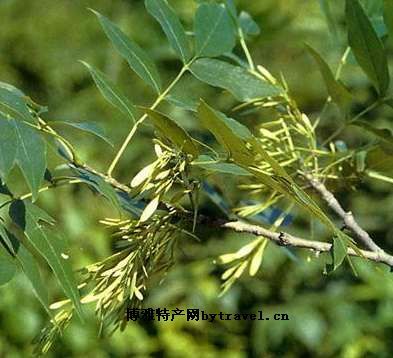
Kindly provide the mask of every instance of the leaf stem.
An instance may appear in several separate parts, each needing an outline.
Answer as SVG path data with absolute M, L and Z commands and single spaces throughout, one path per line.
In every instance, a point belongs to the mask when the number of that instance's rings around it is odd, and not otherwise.
M 107 176 L 111 177 L 114 170 L 125 150 L 132 139 L 138 128 L 143 122 L 147 118 L 147 114 L 145 113 L 137 120 L 118 151 L 111 163 L 107 171 Z M 194 57 L 190 62 L 184 65 L 178 74 L 172 82 L 168 86 L 157 98 L 154 103 L 150 107 L 150 109 L 153 110 L 158 106 L 170 91 L 177 83 L 181 78 L 185 72 L 189 69 L 189 67 L 195 59 Z
M 243 50 L 247 59 L 251 71 L 255 71 L 255 66 L 252 58 L 246 43 L 244 35 L 242 30 L 239 26 L 239 30 L 238 32 L 240 40 L 240 43 Z

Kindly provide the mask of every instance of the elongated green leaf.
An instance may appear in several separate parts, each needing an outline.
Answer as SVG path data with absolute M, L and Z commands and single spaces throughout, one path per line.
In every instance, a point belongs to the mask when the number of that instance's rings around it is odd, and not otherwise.
M 112 22 L 107 18 L 96 11 L 92 10 L 98 18 L 100 23 L 103 28 L 105 33 L 112 43 L 114 47 L 119 53 L 128 63 L 131 68 L 147 83 L 152 86 L 158 94 L 161 90 L 161 80 L 157 69 L 154 63 L 141 47 L 129 38 Z
M 319 0 L 320 6 L 321 9 L 326 19 L 326 20 L 329 30 L 333 36 L 336 41 L 339 39 L 338 34 L 337 25 L 337 21 L 332 13 L 330 5 L 331 1 L 329 0 Z
M 381 128 L 376 128 L 367 122 L 361 120 L 357 120 L 357 121 L 350 123 L 353 125 L 362 128 L 376 136 L 389 145 L 393 148 L 393 136 L 392 132 L 388 129 L 387 128 L 379 129 Z
M 49 315 L 52 316 L 49 307 L 48 293 L 45 285 L 42 279 L 39 271 L 38 266 L 34 258 L 31 254 L 14 235 L 0 225 L 0 237 L 5 241 L 10 252 L 13 254 L 16 261 L 19 265 L 26 276 L 32 285 L 33 291 L 39 301 L 43 306 Z
M 214 135 L 216 139 L 226 150 L 229 156 L 233 158 L 238 162 L 244 165 L 249 165 L 253 163 L 254 159 L 252 153 L 247 149 L 246 145 L 241 136 L 234 132 L 233 127 L 233 120 L 231 121 L 223 114 L 215 110 L 201 100 L 201 101 L 198 107 L 198 117 L 204 127 L 210 131 Z
M 186 131 L 173 120 L 161 113 L 144 107 L 144 111 L 148 114 L 154 125 L 161 133 L 164 137 L 168 139 L 181 150 L 182 150 L 190 154 L 194 157 L 197 157 L 199 153 L 198 149 Z
M 272 96 L 276 96 L 283 92 L 281 89 L 266 82 L 254 76 L 247 70 L 241 67 L 237 66 L 215 59 L 199 59 L 192 64 L 190 68 L 191 71 L 196 78 L 213 86 L 225 89 L 232 93 L 239 101 L 250 101 L 259 98 L 264 98 Z
M 347 255 L 347 245 L 345 241 L 342 237 L 338 236 L 334 236 L 331 251 L 332 263 L 327 265 L 325 269 L 326 273 L 330 273 L 334 271 L 342 264 L 344 260 Z
M 135 122 L 135 113 L 136 111 L 134 106 L 122 92 L 108 79 L 106 75 L 94 67 L 87 63 L 83 61 L 80 62 L 87 67 L 96 85 L 103 96 L 106 100 L 116 107 L 133 121 Z
M 93 134 L 106 142 L 110 145 L 113 146 L 113 144 L 109 138 L 107 137 L 105 132 L 103 128 L 98 124 L 94 122 L 77 122 L 57 121 L 54 121 L 49 123 L 52 127 L 61 126 L 68 126 Z
M 182 25 L 176 14 L 173 10 L 169 5 L 166 0 L 146 0 L 145 5 L 148 12 L 159 22 L 169 41 L 172 47 L 179 56 L 184 63 L 188 62 L 191 58 L 191 52 L 188 40 L 186 34 Z
M 345 86 L 336 80 L 333 74 L 328 65 L 320 55 L 310 46 L 306 45 L 307 50 L 308 50 L 314 59 L 318 66 L 323 78 L 328 92 L 331 97 L 336 104 L 342 109 L 345 114 L 351 101 L 352 97 L 350 93 Z
M 82 317 L 82 312 L 79 293 L 70 263 L 64 238 L 60 235 L 41 223 L 45 222 L 49 224 L 53 224 L 53 219 L 41 209 L 27 201 L 16 200 L 11 204 L 9 212 L 10 216 L 14 223 L 24 231 L 25 235 L 29 242 L 46 260 L 56 276 L 64 292 L 72 301 L 79 316 Z
M 1 286 L 7 283 L 12 280 L 16 273 L 16 266 L 14 261 L 12 257 L 5 248 L 0 241 L 0 286 Z
M 248 176 L 252 175 L 249 172 L 235 164 L 231 163 L 219 162 L 213 160 L 210 156 L 204 155 L 200 155 L 197 159 L 192 162 L 192 165 L 202 168 L 210 172 L 215 172 L 240 176 Z
M 44 176 L 46 168 L 46 147 L 45 143 L 37 131 L 30 126 L 14 119 L 11 123 L 12 123 L 14 127 L 16 138 L 15 146 L 17 147 L 16 162 L 22 171 L 27 182 L 33 194 L 33 201 L 37 198 L 39 189 L 41 186 Z
M 236 42 L 235 29 L 234 24 L 225 6 L 211 3 L 203 3 L 198 8 L 196 13 L 194 25 L 195 39 L 195 49 L 197 57 L 214 57 L 219 56 L 227 52 L 231 52 L 234 47 Z
M 0 115 L 0 177 L 5 180 L 13 166 L 16 158 L 16 153 L 17 149 L 16 144 L 16 136 L 13 125 L 10 121 L 4 117 Z
M 391 0 L 384 0 L 384 10 L 383 15 L 385 24 L 388 29 L 390 38 L 393 39 L 393 1 Z
M 358 63 L 375 87 L 381 96 L 385 95 L 388 88 L 390 80 L 386 54 L 384 47 L 365 12 L 358 0 L 346 0 L 346 17 L 348 29 L 348 42 L 353 52 Z
M 120 205 L 119 198 L 114 188 L 101 177 L 87 170 L 81 168 L 77 168 L 76 171 L 78 174 L 78 178 L 83 181 L 94 189 L 99 193 L 105 197 L 114 207 L 119 209 Z

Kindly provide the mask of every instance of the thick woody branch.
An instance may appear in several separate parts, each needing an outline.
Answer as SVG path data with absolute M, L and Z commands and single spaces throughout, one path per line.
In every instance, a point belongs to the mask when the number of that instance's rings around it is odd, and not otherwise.
M 264 237 L 272 241 L 281 246 L 286 246 L 302 248 L 312 250 L 316 252 L 329 252 L 332 246 L 332 244 L 324 242 L 314 241 L 301 238 L 282 232 L 277 233 L 266 229 L 262 227 L 245 223 L 241 221 L 234 221 L 220 224 L 221 227 L 233 230 L 238 232 L 251 234 Z M 349 247 L 347 253 L 351 256 L 362 257 L 375 262 L 383 263 L 393 268 L 393 256 L 390 255 L 382 251 L 376 251 L 358 250 L 361 254 L 360 256 L 357 252 L 350 248 Z
M 365 245 L 369 249 L 373 251 L 378 252 L 383 251 L 373 240 L 367 232 L 363 229 L 360 226 L 356 221 L 351 211 L 346 212 L 338 201 L 332 193 L 327 189 L 325 185 L 316 179 L 312 175 L 308 174 L 305 176 L 313 188 L 320 194 L 322 198 L 333 211 L 343 220 L 345 227 L 352 231 L 356 239 Z

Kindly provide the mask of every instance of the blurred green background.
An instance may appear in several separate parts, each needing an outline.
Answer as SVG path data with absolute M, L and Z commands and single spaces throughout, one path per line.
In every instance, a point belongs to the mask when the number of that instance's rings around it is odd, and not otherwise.
M 297 252 L 298 261 L 291 260 L 279 248 L 269 245 L 261 269 L 255 278 L 243 276 L 227 294 L 218 299 L 222 269 L 213 262 L 219 255 L 236 250 L 253 238 L 244 235 L 203 231 L 199 242 L 186 239 L 181 245 L 177 264 L 162 283 L 152 290 L 145 307 L 167 307 L 198 308 L 210 312 L 280 312 L 289 314 L 290 321 L 226 321 L 212 323 L 177 321 L 166 323 L 130 323 L 124 332 L 111 337 L 97 338 L 98 323 L 92 310 L 88 312 L 85 325 L 76 319 L 47 356 L 60 357 L 123 357 L 129 356 L 202 357 L 391 357 L 393 353 L 393 276 L 384 268 L 356 261 L 360 276 L 355 278 L 346 264 L 329 277 L 321 275 L 326 258 L 318 259 L 303 252 Z M 100 68 L 124 90 L 136 104 L 149 104 L 153 94 L 114 52 L 95 18 L 87 9 L 91 7 L 108 16 L 147 50 L 157 63 L 165 81 L 176 75 L 179 65 L 159 26 L 146 12 L 143 1 L 1 0 L 0 5 L 0 80 L 17 86 L 39 103 L 49 105 L 49 119 L 98 122 L 103 126 L 114 143 L 113 149 L 98 138 L 71 131 L 66 132 L 78 149 L 83 159 L 98 169 L 105 170 L 128 131 L 129 123 L 103 99 L 79 60 L 84 60 Z M 261 27 L 261 35 L 250 41 L 250 49 L 256 60 L 277 75 L 282 72 L 302 110 L 313 118 L 318 115 L 326 97 L 326 92 L 318 71 L 304 49 L 304 42 L 308 42 L 322 54 L 335 69 L 344 48 L 343 0 L 328 1 L 337 20 L 337 37 L 329 29 L 319 1 L 301 0 L 279 0 L 237 1 L 238 8 L 249 11 Z M 69 240 L 75 269 L 101 259 L 113 252 L 112 241 L 109 234 L 97 220 L 113 214 L 110 206 L 81 186 L 44 193 L 38 201 L 57 221 Z M 30 357 L 32 339 L 46 322 L 47 316 L 34 296 L 28 282 L 21 274 L 0 290 L 0 357 Z M 345 207 L 354 211 L 360 222 L 383 248 L 393 251 L 393 193 L 390 185 L 365 179 L 355 190 L 348 188 L 339 194 Z M 150 129 L 142 129 L 127 150 L 116 173 L 117 178 L 126 182 L 153 158 Z M 350 63 L 345 69 L 344 78 L 356 95 L 357 101 L 351 110 L 358 112 L 373 100 L 375 95 L 365 77 L 356 66 Z M 189 79 L 182 84 L 197 97 L 202 96 L 223 109 L 228 108 L 228 96 Z M 192 19 L 197 3 L 190 0 L 171 0 L 171 4 L 181 17 L 187 29 L 191 30 Z M 319 131 L 320 138 L 326 138 L 337 126 L 337 111 L 327 111 Z M 371 113 L 368 120 L 384 125 L 392 123 L 393 109 L 382 108 Z M 309 236 L 308 218 L 298 211 L 292 229 L 300 235 Z M 53 300 L 61 298 L 61 292 L 52 274 L 42 265 Z M 363 143 L 366 139 L 353 129 L 340 137 L 350 145 Z M 378 16 L 380 1 L 364 1 L 371 14 L 375 14 L 375 26 L 383 32 Z M 191 118 L 183 112 L 175 114 L 190 131 L 196 127 Z M 201 210 L 216 210 L 204 197 Z M 393 40 L 387 45 L 392 63 Z

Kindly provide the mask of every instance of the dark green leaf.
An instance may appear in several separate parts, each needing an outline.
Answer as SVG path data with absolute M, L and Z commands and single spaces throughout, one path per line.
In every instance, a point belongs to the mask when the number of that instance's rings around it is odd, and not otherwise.
M 105 74 L 100 71 L 87 63 L 83 61 L 80 62 L 86 66 L 90 73 L 93 79 L 104 98 L 114 106 L 118 108 L 121 112 L 128 116 L 132 121 L 135 121 L 135 113 L 136 111 L 134 106 L 122 92 L 107 78 Z
M 63 125 L 73 127 L 83 131 L 86 132 L 93 134 L 98 137 L 102 139 L 110 145 L 113 146 L 113 144 L 110 139 L 106 136 L 105 130 L 98 124 L 94 122 L 76 122 L 58 121 L 54 121 L 49 124 L 54 127 L 56 126 Z
M 362 128 L 376 136 L 389 145 L 393 148 L 393 135 L 392 133 L 389 129 L 385 128 L 384 129 L 376 128 L 367 122 L 361 120 L 357 120 L 357 121 L 350 123 L 353 125 Z
M 260 29 L 258 25 L 254 20 L 248 12 L 242 11 L 239 16 L 239 24 L 241 28 L 244 35 L 249 36 L 255 36 L 260 34 Z
M 334 271 L 342 264 L 344 260 L 347 255 L 347 243 L 346 243 L 344 238 L 339 236 L 334 236 L 332 245 L 331 250 L 332 263 L 328 265 L 327 264 L 325 269 L 326 273 L 330 273 Z
M 377 147 L 367 152 L 366 162 L 367 168 L 390 175 L 393 175 L 393 155 L 379 147 Z
M 14 126 L 16 137 L 15 147 L 17 147 L 16 162 L 22 171 L 27 182 L 32 192 L 33 200 L 36 199 L 43 180 L 46 168 L 46 145 L 42 138 L 34 128 L 22 122 L 13 119 L 12 123 Z
M 393 1 L 391 0 L 384 0 L 384 13 L 383 11 L 384 20 L 385 24 L 389 31 L 389 35 L 392 40 L 393 38 Z
M 111 41 L 114 47 L 127 62 L 134 71 L 145 81 L 155 89 L 158 94 L 161 90 L 161 80 L 155 64 L 140 46 L 130 39 L 113 23 L 107 18 L 96 11 L 92 10 L 97 16 L 106 34 Z
M 58 233 L 56 233 L 41 222 L 53 224 L 53 219 L 41 209 L 33 204 L 27 201 L 16 200 L 11 204 L 9 212 L 10 216 L 14 223 L 24 231 L 26 237 L 35 250 L 43 256 L 55 274 L 65 294 L 73 303 L 79 316 L 82 317 L 82 312 L 79 293 L 76 282 L 69 259 L 69 255 L 67 252 L 67 246 L 63 237 Z
M 247 69 L 237 66 L 215 59 L 199 59 L 192 64 L 190 69 L 196 78 L 213 86 L 225 89 L 232 93 L 239 101 L 249 101 L 260 98 L 264 98 L 272 96 L 277 96 L 283 93 L 281 89 L 264 81 L 250 73 Z
M 184 63 L 186 63 L 190 60 L 191 56 L 191 52 L 188 40 L 185 32 L 183 27 L 176 14 L 173 10 L 165 0 L 146 0 L 145 5 L 149 13 L 159 22 L 169 41 L 172 47 L 179 56 Z
M 8 174 L 13 167 L 15 162 L 17 149 L 16 144 L 16 136 L 13 125 L 10 120 L 7 119 L 0 114 L 0 177 L 5 180 L 7 178 Z
M 378 91 L 381 96 L 384 96 L 389 86 L 389 74 L 386 53 L 383 45 L 365 12 L 358 0 L 346 0 L 346 17 L 348 29 L 348 42 L 353 52 L 358 63 Z
M 157 111 L 152 110 L 147 108 L 143 108 L 146 113 L 148 114 L 154 125 L 160 132 L 163 136 L 169 140 L 182 151 L 192 155 L 193 157 L 197 157 L 199 153 L 198 149 L 186 131 L 174 121 L 165 115 Z
M 234 47 L 236 42 L 235 29 L 234 24 L 224 5 L 209 3 L 203 3 L 198 7 L 195 18 L 194 26 L 196 55 L 200 57 L 214 57 L 219 56 L 227 52 L 231 52 Z
M 34 258 L 31 254 L 14 235 L 0 225 L 0 236 L 7 244 L 9 251 L 13 254 L 16 261 L 21 266 L 22 270 L 32 285 L 33 291 L 42 305 L 50 316 L 52 315 L 49 309 L 48 294 L 46 287 L 42 279 L 39 271 L 38 266 Z
M 0 286 L 5 284 L 12 280 L 12 279 L 16 273 L 16 266 L 14 260 L 7 250 L 6 249 L 0 242 Z
M 80 168 L 76 168 L 76 172 L 78 173 L 78 178 L 83 181 L 89 185 L 95 190 L 109 200 L 110 203 L 116 208 L 120 208 L 119 198 L 114 188 L 101 177 L 87 170 Z
M 328 92 L 331 97 L 336 104 L 342 109 L 345 114 L 351 101 L 352 97 L 350 93 L 345 86 L 336 80 L 333 74 L 328 65 L 320 55 L 310 46 L 306 45 L 307 50 L 308 50 L 314 59 L 318 66 L 323 78 Z

